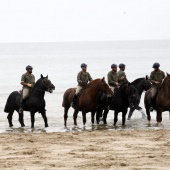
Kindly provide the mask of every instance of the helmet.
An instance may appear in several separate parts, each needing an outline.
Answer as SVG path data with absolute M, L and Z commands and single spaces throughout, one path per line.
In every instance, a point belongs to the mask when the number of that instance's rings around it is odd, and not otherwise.
M 112 63 L 111 68 L 117 68 L 117 65 L 115 64 L 113 64 Z
M 29 65 L 27 67 L 26 65 L 26 70 L 31 69 L 33 69 L 33 67 Z
M 158 63 L 154 63 L 153 66 L 153 68 L 159 68 L 160 66 L 160 64 Z
M 126 65 L 122 63 L 120 63 L 119 66 L 119 68 L 124 68 Z
M 83 63 L 81 65 L 81 69 L 83 67 L 87 67 L 87 64 Z

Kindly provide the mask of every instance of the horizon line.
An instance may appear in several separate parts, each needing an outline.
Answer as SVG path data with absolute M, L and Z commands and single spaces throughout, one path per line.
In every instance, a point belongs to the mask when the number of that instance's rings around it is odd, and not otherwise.
M 121 42 L 125 41 L 123 42 L 130 41 L 164 41 L 162 40 L 166 41 L 164 40 L 170 40 L 170 39 L 140 39 L 138 40 L 101 40 L 97 41 L 93 40 L 86 41 L 88 40 L 84 41 L 86 40 L 78 41 L 40 41 L 42 42 L 38 41 L 32 41 L 24 42 L 25 41 L 21 42 L 23 41 L 19 42 L 0 42 L 0 44 L 11 43 L 69 43 L 84 42 Z

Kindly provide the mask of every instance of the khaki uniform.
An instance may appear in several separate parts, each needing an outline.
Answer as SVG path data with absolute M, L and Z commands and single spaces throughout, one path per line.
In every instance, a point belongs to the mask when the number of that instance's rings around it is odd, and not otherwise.
M 157 90 L 160 86 L 161 87 L 162 82 L 165 77 L 165 73 L 164 72 L 160 70 L 157 72 L 155 71 L 156 70 L 152 71 L 150 75 L 150 79 L 152 84 L 151 91 L 151 97 L 152 99 L 156 96 Z M 160 84 L 155 84 L 155 80 L 156 81 L 160 82 Z
M 128 82 L 125 72 L 121 70 L 119 70 L 117 74 L 118 78 L 118 82 L 120 85 L 124 83 L 128 83 Z M 123 75 L 124 79 L 122 81 L 121 78 Z
M 23 74 L 21 78 L 21 82 L 28 83 L 34 85 L 35 83 L 35 77 L 32 73 L 31 75 L 28 73 L 24 73 L 26 74 Z M 28 97 L 29 93 L 31 88 L 26 86 L 23 86 L 22 93 L 22 98 L 25 99 Z
M 86 87 L 86 85 L 82 82 L 86 82 L 87 83 L 92 80 L 92 79 L 91 75 L 87 72 L 80 71 L 77 76 L 77 80 L 78 84 L 76 91 L 76 95 L 78 95 L 81 89 Z
M 117 72 L 111 71 L 107 74 L 108 82 L 108 83 L 113 92 L 114 92 L 115 87 L 117 87 L 116 83 L 118 83 L 118 79 Z

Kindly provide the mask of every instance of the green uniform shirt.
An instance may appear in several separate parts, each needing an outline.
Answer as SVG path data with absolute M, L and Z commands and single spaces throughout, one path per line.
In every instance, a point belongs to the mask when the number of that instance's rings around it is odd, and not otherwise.
M 121 70 L 119 70 L 117 74 L 118 78 L 118 82 L 120 85 L 124 83 L 128 83 L 128 82 L 125 72 Z M 124 79 L 122 81 L 121 78 L 123 75 L 124 77 Z
M 152 87 L 156 87 L 157 88 L 161 86 L 162 82 L 162 81 L 165 77 L 165 73 L 164 72 L 160 70 L 157 72 L 155 71 L 156 70 L 152 71 L 150 75 L 150 79 L 152 84 Z M 161 83 L 159 84 L 155 84 L 154 81 L 157 81 Z
M 77 76 L 78 87 L 79 86 L 84 87 L 86 86 L 81 82 L 86 82 L 87 83 L 92 80 L 92 79 L 91 75 L 87 72 L 80 71 Z
M 21 78 L 21 82 L 32 84 L 34 85 L 35 83 L 35 76 L 32 74 L 26 73 L 24 74 L 23 74 Z M 28 86 L 27 88 L 29 88 Z M 25 86 L 24 85 L 24 87 L 25 87 Z
M 107 74 L 108 82 L 108 84 L 113 87 L 114 87 L 118 86 L 115 84 L 118 83 L 118 79 L 117 72 L 111 71 Z

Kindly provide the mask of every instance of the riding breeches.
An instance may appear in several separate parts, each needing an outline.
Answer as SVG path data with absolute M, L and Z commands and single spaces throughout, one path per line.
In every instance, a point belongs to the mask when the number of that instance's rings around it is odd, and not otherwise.
M 151 89 L 151 98 L 154 99 L 156 95 L 157 92 L 157 88 L 153 87 Z
M 26 99 L 28 97 L 29 93 L 30 90 L 27 88 L 23 88 L 22 93 L 22 99 Z
M 77 88 L 75 93 L 77 96 L 80 92 L 82 88 L 81 86 L 77 86 Z

